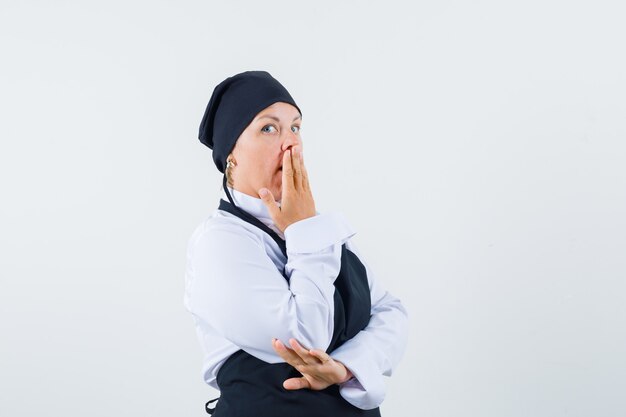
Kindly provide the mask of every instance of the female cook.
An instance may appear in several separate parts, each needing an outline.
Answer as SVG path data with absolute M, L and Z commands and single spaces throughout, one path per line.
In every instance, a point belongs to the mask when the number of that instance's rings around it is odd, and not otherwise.
M 383 288 L 360 256 L 351 238 L 356 233 L 340 211 L 317 213 L 304 162 L 301 134 L 302 112 L 286 89 L 266 71 L 246 71 L 227 78 L 215 87 L 200 125 L 199 140 L 210 148 L 217 169 L 224 174 L 222 196 L 218 207 L 194 229 L 188 245 L 184 305 L 192 315 L 204 356 L 203 379 L 207 384 L 220 391 L 220 397 L 206 403 L 206 412 L 218 417 L 273 416 L 380 416 L 379 406 L 385 397 L 384 376 L 391 376 L 405 349 L 408 335 L 407 312 L 399 300 Z M 217 401 L 217 406 L 210 409 L 210 403 Z

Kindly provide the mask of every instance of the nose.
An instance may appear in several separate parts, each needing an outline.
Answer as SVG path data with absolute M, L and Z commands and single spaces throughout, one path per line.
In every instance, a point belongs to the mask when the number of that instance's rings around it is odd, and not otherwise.
M 283 152 L 285 152 L 287 149 L 292 148 L 295 146 L 300 145 L 300 140 L 299 136 L 295 133 L 291 131 L 290 131 L 286 133 L 281 146 Z

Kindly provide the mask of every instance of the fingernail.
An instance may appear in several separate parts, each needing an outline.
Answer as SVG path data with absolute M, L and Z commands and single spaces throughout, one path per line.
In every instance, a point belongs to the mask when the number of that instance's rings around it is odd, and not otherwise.
M 259 192 L 259 193 L 261 197 L 265 197 L 268 193 L 269 192 L 265 189 L 261 189 Z

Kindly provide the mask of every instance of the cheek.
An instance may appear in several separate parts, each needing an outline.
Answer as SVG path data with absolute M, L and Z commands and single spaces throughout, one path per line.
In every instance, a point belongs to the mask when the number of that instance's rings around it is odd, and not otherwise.
M 250 171 L 254 171 L 254 177 L 261 178 L 271 179 L 272 181 L 276 181 L 276 177 L 280 178 L 282 175 L 282 171 L 278 171 L 277 169 L 279 165 L 280 151 L 271 147 L 258 146 L 260 147 L 251 148 L 249 154 L 251 158 L 249 162 L 254 168 Z M 263 161 L 262 164 L 258 162 Z

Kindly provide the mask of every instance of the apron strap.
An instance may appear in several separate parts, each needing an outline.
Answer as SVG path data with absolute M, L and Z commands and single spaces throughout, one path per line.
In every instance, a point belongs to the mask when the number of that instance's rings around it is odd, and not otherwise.
M 209 401 L 205 404 L 205 410 L 208 414 L 212 415 L 215 410 L 216 407 L 211 408 L 210 409 L 209 404 L 218 400 L 219 400 L 220 396 L 216 398 Z
M 245 214 L 242 216 L 238 210 L 243 211 L 238 207 L 222 199 L 220 199 L 219 209 L 226 211 L 258 227 L 265 232 L 269 234 L 278 245 L 285 256 L 287 256 L 286 251 L 286 241 L 284 240 L 273 230 L 256 218 L 244 211 Z
M 237 206 L 235 204 L 227 188 L 226 181 L 226 177 L 224 174 L 223 181 L 223 187 L 230 202 L 221 199 L 218 208 L 221 210 L 226 211 L 255 226 L 256 226 L 268 234 L 278 245 L 285 257 L 287 257 L 286 245 L 286 241 L 280 237 L 277 233 L 251 214 Z M 285 271 L 285 268 L 283 268 L 282 274 L 289 283 L 289 279 Z
M 220 201 L 219 209 L 227 211 L 236 216 L 258 227 L 270 235 L 276 242 L 285 256 L 287 256 L 286 249 L 286 243 L 278 234 L 255 217 L 249 213 L 237 206 L 235 204 L 228 190 L 226 175 L 223 176 L 223 187 L 230 203 L 222 199 Z

